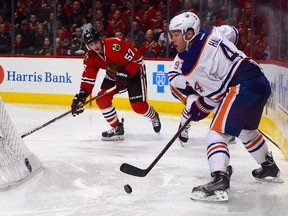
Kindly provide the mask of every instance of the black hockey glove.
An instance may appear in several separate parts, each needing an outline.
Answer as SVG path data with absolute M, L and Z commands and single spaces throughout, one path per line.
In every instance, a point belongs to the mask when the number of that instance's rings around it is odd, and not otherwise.
M 205 102 L 203 97 L 198 97 L 198 99 L 193 102 L 191 106 L 189 113 L 192 117 L 192 121 L 198 121 L 203 119 L 207 117 L 209 114 L 215 107 L 211 106 L 206 103 Z
M 126 91 L 129 77 L 129 74 L 127 72 L 123 71 L 119 71 L 116 73 L 116 77 L 115 82 L 117 87 L 117 91 L 120 93 L 124 92 Z
M 74 117 L 79 114 L 83 112 L 84 110 L 83 103 L 86 101 L 87 95 L 88 97 L 86 89 L 81 89 L 79 93 L 80 94 L 76 94 L 73 99 L 71 107 L 73 117 Z

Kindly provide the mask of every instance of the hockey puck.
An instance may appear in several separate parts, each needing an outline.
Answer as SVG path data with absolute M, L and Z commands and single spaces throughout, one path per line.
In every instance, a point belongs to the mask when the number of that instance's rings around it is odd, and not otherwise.
M 124 185 L 124 190 L 125 188 L 126 193 L 131 194 L 132 193 L 132 189 L 130 185 L 129 184 L 125 184 L 127 185 Z

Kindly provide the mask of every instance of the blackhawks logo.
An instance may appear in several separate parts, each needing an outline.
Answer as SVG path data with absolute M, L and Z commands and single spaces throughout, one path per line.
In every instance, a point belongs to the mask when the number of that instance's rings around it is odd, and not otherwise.
M 86 53 L 84 57 L 84 61 L 86 61 L 89 57 L 88 53 Z
M 119 52 L 121 49 L 121 45 L 116 43 L 114 43 L 112 49 L 114 51 Z

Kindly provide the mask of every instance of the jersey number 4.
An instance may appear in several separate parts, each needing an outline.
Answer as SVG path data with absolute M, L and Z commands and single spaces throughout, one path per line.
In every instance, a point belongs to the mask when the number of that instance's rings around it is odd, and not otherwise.
M 239 54 L 237 52 L 233 52 L 230 48 L 223 43 L 221 41 L 220 46 L 224 54 L 229 61 L 234 62 L 237 57 L 239 57 Z

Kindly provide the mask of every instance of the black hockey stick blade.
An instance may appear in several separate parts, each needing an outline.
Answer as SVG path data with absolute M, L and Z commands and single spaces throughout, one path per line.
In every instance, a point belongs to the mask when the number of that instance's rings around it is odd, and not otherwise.
M 23 138 L 43 128 L 60 119 L 61 119 L 71 113 L 72 113 L 72 110 L 70 110 L 66 112 L 45 123 L 29 131 L 22 135 L 21 134 L 21 138 Z M 107 90 L 101 94 L 94 97 L 82 104 L 84 105 L 81 106 L 84 106 L 93 101 L 111 92 L 116 89 L 116 86 L 113 86 L 113 87 Z
M 139 177 L 145 177 L 148 173 L 151 170 L 146 169 L 145 171 L 145 169 L 141 169 L 129 164 L 125 163 L 124 163 L 120 166 L 120 170 L 125 173 L 131 175 Z
M 120 171 L 127 174 L 139 177 L 145 177 L 151 170 L 155 165 L 161 158 L 183 131 L 185 129 L 192 119 L 192 116 L 187 119 L 187 120 L 172 138 L 154 160 L 149 166 L 147 169 L 142 169 L 126 163 L 123 163 L 120 167 Z

